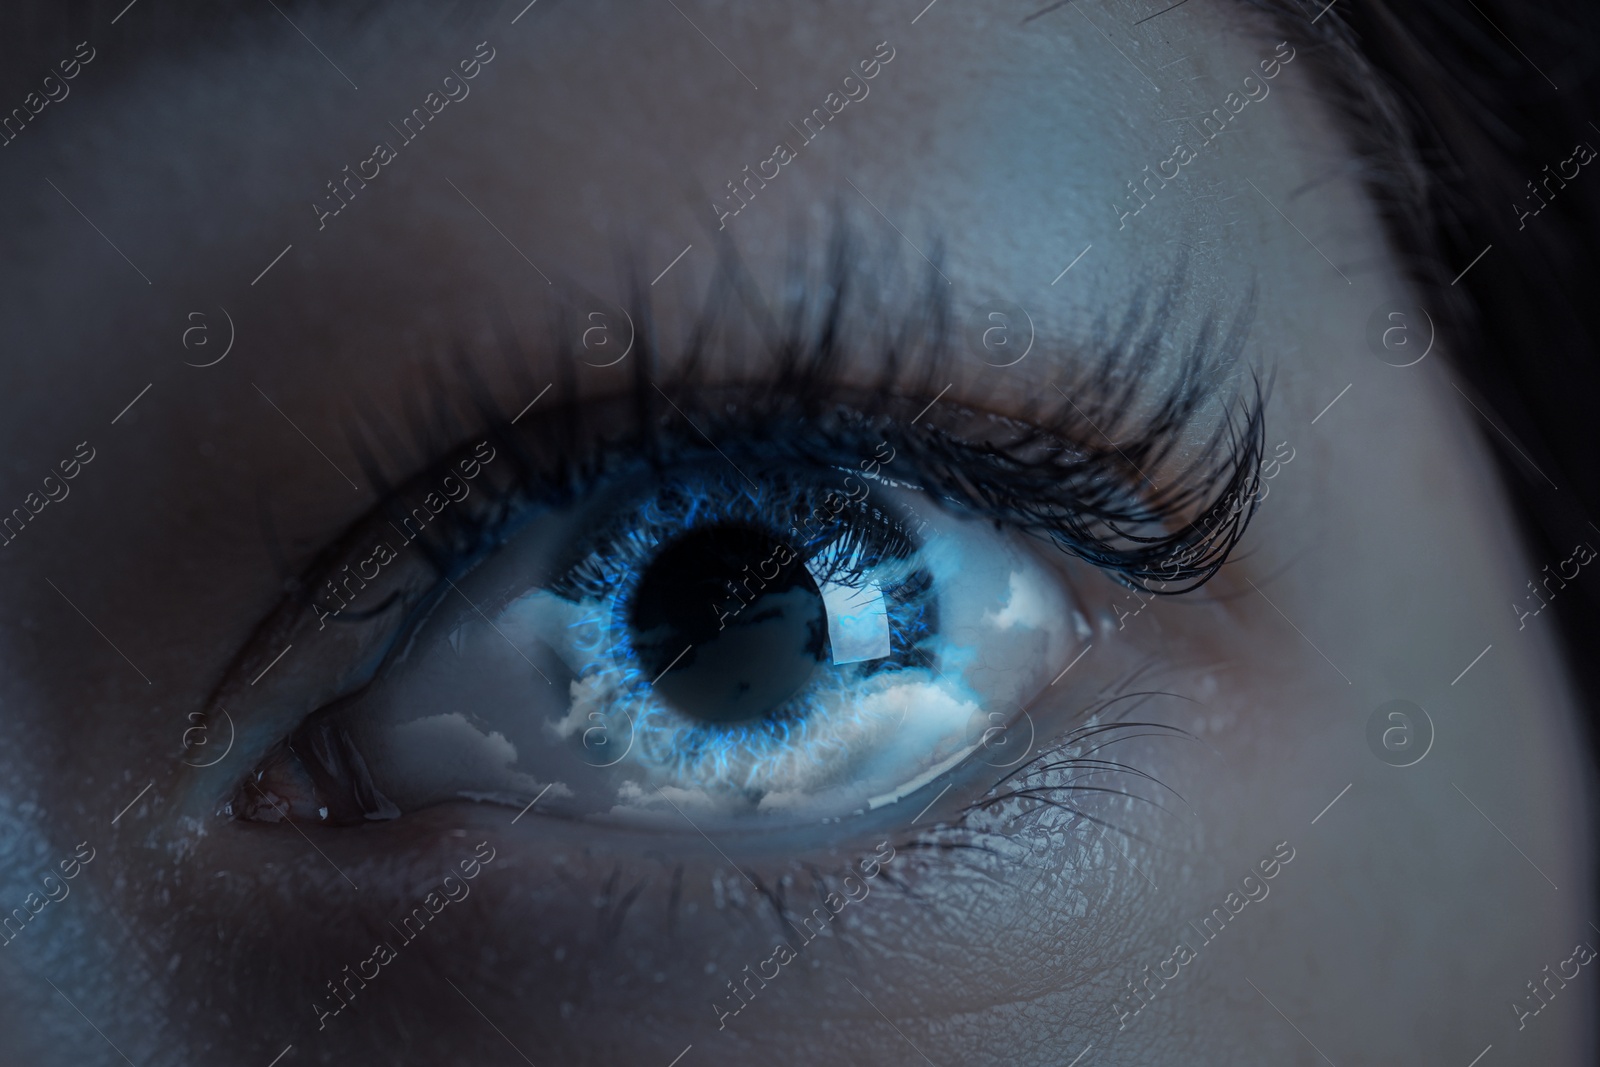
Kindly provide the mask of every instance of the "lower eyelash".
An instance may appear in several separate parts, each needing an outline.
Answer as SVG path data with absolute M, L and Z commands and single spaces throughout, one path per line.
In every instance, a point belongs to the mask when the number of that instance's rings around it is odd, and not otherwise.
M 1013 800 L 1030 800 L 1036 802 L 1040 809 L 1055 808 L 1110 829 L 1120 829 L 1057 798 L 1055 794 L 1066 796 L 1076 793 L 1114 793 L 1154 803 L 1146 798 L 1100 786 L 1079 786 L 1073 781 L 1033 784 L 1034 779 L 1082 770 L 1086 775 L 1107 772 L 1122 773 L 1165 788 L 1157 778 L 1130 765 L 1094 758 L 1093 754 L 1120 741 L 1157 734 L 1194 741 L 1194 736 L 1178 728 L 1155 722 L 1130 721 L 1098 724 L 1079 728 L 1057 741 L 1053 747 L 995 785 L 985 797 L 967 806 L 960 814 L 964 829 L 969 829 L 978 814 L 988 814 Z M 1128 696 L 1139 697 L 1175 694 L 1139 693 Z M 1063 755 L 1082 746 L 1082 754 Z
M 1103 698 L 1077 711 L 1073 720 L 1084 724 L 1051 743 L 1029 761 L 1001 776 L 980 798 L 964 806 L 946 823 L 932 828 L 922 841 L 905 841 L 905 848 L 994 850 L 989 842 L 1011 841 L 1021 828 L 1058 813 L 1069 819 L 1069 839 L 1086 848 L 1089 837 L 1115 833 L 1136 840 L 1143 840 L 1126 827 L 1082 809 L 1076 802 L 1079 797 L 1105 796 L 1136 800 L 1169 814 L 1164 804 L 1132 788 L 1115 788 L 1105 780 L 1110 776 L 1168 792 L 1187 807 L 1187 802 L 1154 775 L 1134 765 L 1099 755 L 1111 746 L 1150 737 L 1199 742 L 1189 731 L 1162 723 L 1128 718 L 1147 700 L 1162 697 L 1188 701 L 1184 694 L 1146 687 L 1145 680 L 1154 663 L 1128 672 Z M 1101 827 L 1099 835 L 1080 835 L 1075 832 L 1078 824 Z M 1128 704 L 1125 710 L 1107 719 L 1115 707 Z

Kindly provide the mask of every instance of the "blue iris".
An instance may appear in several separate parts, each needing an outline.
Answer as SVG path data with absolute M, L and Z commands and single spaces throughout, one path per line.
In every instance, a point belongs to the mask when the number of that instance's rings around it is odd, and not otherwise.
M 830 484 L 827 470 L 807 478 L 784 472 L 748 482 L 738 473 L 712 470 L 681 474 L 656 483 L 647 494 L 611 511 L 617 517 L 593 533 L 573 565 L 547 588 L 583 610 L 571 633 L 579 682 L 606 693 L 614 708 L 626 712 L 642 759 L 699 777 L 710 771 L 721 780 L 736 765 L 744 787 L 754 789 L 772 763 L 840 736 L 837 719 L 854 713 L 856 690 L 864 679 L 887 672 L 933 669 L 939 616 L 932 575 L 917 561 L 917 545 L 891 505 L 869 501 L 865 484 L 853 477 Z M 828 606 L 851 598 L 880 606 L 887 653 L 872 659 L 836 664 L 829 636 Z M 843 752 L 814 751 L 818 761 L 839 760 Z

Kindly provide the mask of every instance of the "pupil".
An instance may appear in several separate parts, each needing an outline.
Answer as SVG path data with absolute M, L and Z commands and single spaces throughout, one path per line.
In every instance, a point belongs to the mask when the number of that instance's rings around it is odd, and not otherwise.
M 802 689 L 827 652 L 827 626 L 824 602 L 816 584 L 792 547 L 762 530 L 741 524 L 723 524 L 695 530 L 666 545 L 649 564 L 632 599 L 629 622 L 633 644 L 657 693 L 683 713 L 712 724 L 731 724 L 766 717 Z

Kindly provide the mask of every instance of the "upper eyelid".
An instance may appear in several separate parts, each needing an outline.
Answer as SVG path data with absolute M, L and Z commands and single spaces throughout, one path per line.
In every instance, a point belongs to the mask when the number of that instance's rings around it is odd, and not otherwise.
M 1150 465 L 1174 444 L 1183 416 L 1161 407 L 1163 423 L 1119 444 L 1103 436 L 1109 422 L 1085 418 L 1078 400 L 1066 399 L 1074 419 L 1070 437 L 1014 419 L 1003 425 L 946 400 L 938 421 L 946 428 L 911 427 L 888 412 L 930 407 L 921 397 L 863 393 L 851 386 L 831 383 L 821 374 L 791 380 L 783 396 L 725 385 L 694 387 L 680 379 L 668 384 L 683 400 L 679 404 L 652 378 L 630 398 L 610 397 L 608 422 L 630 412 L 638 420 L 634 432 L 602 434 L 593 445 L 583 445 L 581 422 L 594 420 L 593 403 L 570 397 L 545 404 L 537 428 L 519 431 L 502 417 L 482 432 L 504 452 L 508 466 L 488 481 L 505 499 L 492 501 L 495 518 L 482 518 L 482 503 L 450 512 L 449 532 L 470 543 L 491 535 L 503 514 L 543 492 L 570 495 L 583 490 L 572 471 L 591 478 L 601 471 L 594 449 L 635 450 L 656 466 L 707 451 L 740 470 L 734 454 L 775 447 L 780 457 L 849 464 L 874 441 L 893 445 L 896 475 L 1017 526 L 1050 533 L 1061 545 L 1099 566 L 1124 573 L 1130 581 L 1205 579 L 1241 532 L 1249 510 L 1234 509 L 1220 524 L 1205 517 L 1206 493 L 1216 482 L 1215 503 L 1250 495 L 1262 430 L 1260 400 L 1250 410 L 1243 433 L 1192 481 L 1170 480 L 1165 497 L 1141 498 L 1117 481 L 1130 451 Z M 386 490 L 378 511 L 448 473 L 459 452 L 451 451 L 396 488 L 390 488 L 375 455 L 362 456 L 370 478 Z M 1182 518 L 1186 506 L 1211 525 L 1198 537 L 1178 533 L 1126 541 L 1138 525 L 1150 531 L 1167 519 Z M 1062 529 L 1063 511 L 1068 521 L 1083 516 L 1114 527 L 1119 543 L 1096 539 L 1086 530 Z M 442 568 L 465 548 L 423 540 Z M 990 437 L 982 444 L 962 440 L 961 423 L 975 421 Z M 1175 560 L 1182 565 L 1157 573 L 1151 560 Z M 1166 403 L 1177 408 L 1197 401 L 1189 395 Z M 1105 443 L 1086 445 L 1091 428 Z M 653 394 L 661 394 L 671 406 L 652 405 Z M 1083 406 L 1105 403 L 1080 394 Z M 997 444 L 995 434 L 1003 430 L 1011 439 Z

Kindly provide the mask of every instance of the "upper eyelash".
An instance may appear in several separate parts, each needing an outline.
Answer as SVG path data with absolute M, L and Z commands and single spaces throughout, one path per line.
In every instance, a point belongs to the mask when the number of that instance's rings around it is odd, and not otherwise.
M 848 464 L 880 442 L 894 447 L 896 479 L 914 482 L 943 502 L 1046 538 L 1122 583 L 1156 593 L 1183 593 L 1209 581 L 1237 543 L 1253 511 L 1264 441 L 1264 390 L 1259 380 L 1180 473 L 1165 471 L 1194 415 L 1215 396 L 1240 358 L 1253 307 L 1253 296 L 1225 329 L 1203 321 L 1165 390 L 1151 398 L 1148 384 L 1181 306 L 1186 272 L 1181 262 L 1152 299 L 1150 285 L 1136 292 L 1114 329 L 1104 317 L 1095 326 L 1097 355 L 1073 377 L 1057 406 L 1003 416 L 946 401 L 916 428 L 902 417 L 923 407 L 953 356 L 949 301 L 935 265 L 912 306 L 891 318 L 862 284 L 854 240 L 842 226 L 833 239 L 822 278 L 807 279 L 804 267 L 792 267 L 788 300 L 776 306 L 761 297 L 733 253 L 725 248 L 715 283 L 686 343 L 668 351 L 656 341 L 650 290 L 635 283 L 630 306 L 637 351 L 629 392 L 600 402 L 579 400 L 573 330 L 559 331 L 553 355 L 562 395 L 521 428 L 514 428 L 464 359 L 455 360 L 462 384 L 453 388 L 437 364 L 428 370 L 432 412 L 410 407 L 404 434 L 371 411 L 352 430 L 352 444 L 387 513 L 449 465 L 461 440 L 487 439 L 508 456 L 515 477 L 485 480 L 489 492 L 471 508 L 452 508 L 431 535 L 416 541 L 440 575 L 454 575 L 494 547 L 530 503 L 570 503 L 613 462 L 604 449 L 623 450 L 658 468 L 692 457 L 765 450 L 765 458 Z M 707 369 L 719 356 L 717 333 L 734 302 L 759 326 L 773 366 L 763 377 L 708 380 Z M 625 417 L 622 430 L 598 445 L 586 426 L 597 404 Z M 879 375 L 870 387 L 844 385 L 841 370 L 875 363 Z M 324 552 L 299 587 L 305 600 L 337 556 Z M 436 458 L 398 486 L 387 471 L 411 468 L 417 449 Z M 530 365 L 517 352 L 509 362 L 513 377 L 531 387 Z M 992 436 L 974 443 L 962 433 L 961 423 L 980 423 Z M 1152 469 L 1168 475 L 1163 487 L 1140 491 Z M 480 429 L 471 434 L 463 406 Z

